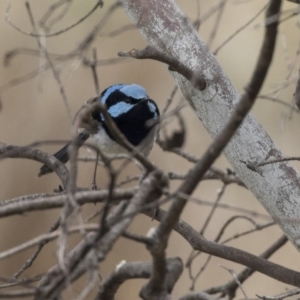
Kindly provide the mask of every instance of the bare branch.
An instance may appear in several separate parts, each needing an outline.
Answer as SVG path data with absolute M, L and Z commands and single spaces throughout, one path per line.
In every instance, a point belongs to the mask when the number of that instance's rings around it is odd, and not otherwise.
M 178 300 L 216 300 L 215 298 L 208 294 L 204 292 L 192 292 L 185 295 L 184 296 L 179 298 Z
M 99 292 L 94 300 L 113 300 L 116 293 L 120 286 L 127 280 L 131 279 L 146 278 L 146 279 L 150 277 L 152 272 L 152 264 L 149 262 L 128 262 L 122 261 L 111 274 L 101 282 Z M 167 266 L 167 278 L 168 276 L 167 285 L 167 290 L 171 292 L 174 285 L 183 271 L 183 266 L 182 262 L 180 258 L 168 258 L 166 262 Z
M 210 294 L 214 294 L 218 293 L 227 294 L 229 297 L 229 299 L 233 299 L 235 297 L 238 286 L 235 280 L 232 280 L 226 284 L 218 287 L 214 287 L 206 290 L 204 291 Z M 283 246 L 289 241 L 287 239 L 284 235 L 281 237 L 265 251 L 259 257 L 267 259 L 279 249 Z M 250 268 L 246 268 L 237 275 L 238 280 L 242 283 L 246 281 L 256 270 Z
M 94 234 L 89 234 L 84 241 L 83 241 L 68 254 L 65 260 L 65 266 L 68 270 L 67 274 L 63 271 L 59 265 L 52 268 L 48 273 L 41 281 L 35 295 L 35 299 L 48 299 L 53 296 L 59 294 L 66 284 L 82 275 L 85 269 L 84 261 L 92 254 L 93 249 L 97 249 L 97 257 L 98 261 L 103 261 L 113 245 L 119 237 L 128 227 L 139 210 L 142 209 L 144 204 L 149 203 L 160 197 L 167 183 L 166 177 L 160 172 L 156 170 L 156 171 L 149 173 L 148 177 L 144 179 L 140 187 L 134 195 L 129 203 L 124 206 L 121 202 L 120 212 L 126 217 L 120 218 L 120 215 L 110 215 L 106 225 L 108 229 L 105 233 L 101 235 L 101 230 Z
M 43 210 L 55 208 L 62 208 L 66 201 L 68 197 L 66 193 L 62 193 L 55 196 L 44 196 L 33 199 L 30 197 L 27 199 L 23 197 L 19 198 L 13 199 L 13 201 L 8 200 L 3 206 L 0 206 L 0 217 L 5 217 L 16 214 L 22 214 L 26 212 L 38 210 Z M 87 203 L 92 203 L 103 202 L 107 199 L 109 192 L 106 190 L 102 190 L 100 191 L 79 191 L 74 194 L 75 201 L 80 205 Z M 112 201 L 119 201 L 124 199 L 128 199 L 132 197 L 136 189 L 115 189 L 112 197 Z
M 206 240 L 204 237 L 200 236 L 198 232 L 187 223 L 181 220 L 174 225 L 174 230 L 178 232 L 193 248 L 193 249 L 241 264 L 279 281 L 296 287 L 300 287 L 300 273 L 251 254 L 245 251 Z M 157 220 L 162 221 L 166 219 L 167 212 L 161 209 L 156 214 L 154 218 Z M 153 217 L 153 210 L 143 212 L 150 217 Z
M 194 87 L 202 91 L 206 88 L 206 82 L 202 75 L 199 72 L 190 70 L 187 66 L 180 62 L 176 59 L 169 56 L 167 54 L 160 51 L 148 45 L 145 49 L 141 50 L 133 49 L 129 52 L 119 52 L 118 55 L 122 57 L 130 57 L 138 59 L 151 59 L 159 61 L 165 63 L 169 66 L 171 71 L 175 71 L 182 75 L 191 82 Z
M 75 28 L 76 26 L 80 24 L 96 11 L 97 10 L 99 6 L 100 8 L 104 5 L 103 4 L 102 0 L 97 0 L 97 2 L 93 8 L 84 16 L 78 20 L 78 21 L 63 29 L 53 33 L 49 34 L 39 34 L 35 32 L 37 31 L 31 32 L 27 32 L 25 31 L 21 28 L 16 25 L 10 20 L 9 15 L 11 7 L 10 4 L 8 7 L 6 11 L 5 17 L 5 21 L 9 24 L 15 29 L 19 32 L 26 35 L 34 37 L 44 37 L 42 38 L 57 36 L 70 30 L 71 29 Z
M 294 96 L 294 101 L 296 104 L 299 110 L 300 110 L 300 69 L 299 72 L 297 83 L 296 90 Z
M 300 293 L 300 289 L 295 289 L 297 290 L 293 290 L 282 294 L 277 296 L 261 296 L 257 295 L 258 298 L 264 300 L 281 300 L 286 298 L 291 297 L 295 295 L 299 295 Z
M 51 168 L 59 177 L 64 187 L 66 187 L 69 179 L 69 173 L 66 167 L 57 159 L 55 157 L 40 150 L 24 146 L 20 146 L 8 145 L 0 144 L 0 159 L 7 158 L 23 158 L 35 160 L 45 164 Z

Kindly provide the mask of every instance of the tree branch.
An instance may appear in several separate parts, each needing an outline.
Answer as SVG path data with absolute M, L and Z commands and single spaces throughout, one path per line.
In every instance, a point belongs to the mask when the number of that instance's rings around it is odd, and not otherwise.
M 133 22 L 138 28 L 150 45 L 172 57 L 176 58 L 191 69 L 201 71 L 206 80 L 207 86 L 204 91 L 195 90 L 187 80 L 177 73 L 172 74 L 185 97 L 195 110 L 197 115 L 214 140 L 223 129 L 234 109 L 247 109 L 237 106 L 239 95 L 214 57 L 193 27 L 187 20 L 185 16 L 172 0 L 161 1 L 157 0 L 142 2 L 135 0 L 123 0 L 123 6 Z M 263 168 L 262 172 L 259 174 L 248 169 L 244 162 L 257 162 L 264 161 L 268 156 L 270 159 L 283 157 L 268 135 L 261 127 L 251 114 L 248 114 L 230 142 L 225 148 L 224 153 L 234 168 L 238 176 L 252 192 L 266 209 L 296 247 L 300 249 L 300 227 L 294 222 L 286 222 L 287 219 L 300 219 L 300 177 L 295 169 L 285 162 Z M 262 76 L 266 75 L 267 65 L 271 62 L 267 57 L 264 63 L 259 58 L 257 66 L 263 69 L 255 73 L 260 77 L 252 81 L 248 88 L 249 92 L 244 95 L 249 109 L 253 100 L 262 84 Z M 275 36 L 278 18 L 267 26 L 266 31 L 273 33 L 269 41 L 265 41 L 264 45 L 274 46 Z M 269 15 L 280 9 L 281 1 L 271 1 L 268 10 Z M 270 53 L 270 49 L 261 51 L 261 58 Z
M 298 272 L 279 265 L 242 250 L 232 247 L 223 245 L 213 242 L 207 240 L 199 234 L 196 230 L 183 220 L 179 220 L 174 226 L 174 230 L 177 232 L 192 246 L 194 250 L 200 251 L 228 260 L 241 264 L 257 271 L 279 281 L 296 287 L 300 287 L 300 273 Z M 161 221 L 165 219 L 167 212 L 161 209 L 156 214 L 154 218 L 159 221 Z M 143 213 L 152 218 L 154 213 L 153 210 L 148 210 Z
M 57 159 L 55 157 L 40 150 L 24 146 L 20 146 L 8 145 L 0 144 L 0 159 L 7 158 L 25 158 L 34 160 L 45 164 L 51 168 L 59 177 L 64 187 L 66 187 L 69 179 L 69 173 L 66 167 Z
M 99 292 L 94 300 L 115 300 L 115 295 L 120 286 L 127 280 L 131 279 L 150 278 L 152 271 L 152 263 L 148 262 L 127 262 L 122 261 L 111 274 L 101 282 Z M 182 262 L 180 258 L 167 258 L 167 290 L 172 291 L 173 287 L 181 274 L 183 270 L 183 266 Z

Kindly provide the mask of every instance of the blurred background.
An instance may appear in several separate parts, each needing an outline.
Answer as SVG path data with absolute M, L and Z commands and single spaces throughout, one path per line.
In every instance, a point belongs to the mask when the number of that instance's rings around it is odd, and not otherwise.
M 1 0 L 0 6 L 0 56 L 3 62 L 0 68 L 0 90 L 2 107 L 0 111 L 0 142 L 16 145 L 27 145 L 37 141 L 54 140 L 69 140 L 71 130 L 71 122 L 58 85 L 51 70 L 45 68 L 46 60 L 39 50 L 36 38 L 20 33 L 5 21 L 5 15 L 10 5 L 9 20 L 26 32 L 32 32 L 28 14 L 23 1 Z M 176 2 L 191 21 L 204 16 L 214 7 L 222 2 L 226 3 L 221 13 L 217 12 L 201 23 L 199 33 L 214 51 L 231 35 L 252 18 L 266 5 L 267 1 L 230 1 L 182 0 Z M 101 90 L 114 83 L 138 83 L 146 88 L 150 97 L 157 102 L 162 111 L 174 87 L 174 82 L 165 65 L 153 61 L 124 59 L 97 68 Z M 295 15 L 281 24 L 275 57 L 262 93 L 282 100 L 291 106 L 299 67 L 299 16 Z M 264 11 L 252 23 L 218 51 L 217 58 L 236 88 L 242 93 L 250 78 L 260 49 L 263 33 Z M 299 156 L 300 143 L 299 134 L 300 115 L 287 106 L 265 99 L 258 99 L 252 112 L 277 145 L 286 156 Z M 37 179 L 40 164 L 34 161 L 15 159 L 1 160 L 0 171 L 0 199 L 5 200 L 29 194 L 52 192 L 60 183 L 55 173 Z M 130 29 L 116 35 L 112 33 L 129 25 L 131 21 L 122 9 L 118 7 L 94 40 L 93 47 L 97 49 L 98 60 L 117 58 L 118 51 L 128 51 L 134 48 L 141 49 L 147 45 L 136 29 Z M 0 219 L 0 251 L 6 250 L 48 231 L 59 216 L 59 209 Z M 83 65 L 78 56 L 55 64 L 65 90 L 72 117 L 87 99 L 96 95 L 91 69 Z M 104 1 L 104 7 L 97 10 L 81 24 L 63 34 L 41 40 L 50 54 L 60 55 L 69 53 L 78 47 L 115 1 Z M 190 107 L 186 106 L 181 112 L 186 122 L 187 134 L 184 149 L 191 154 L 201 156 L 212 140 Z M 144 246 L 121 238 L 104 263 L 99 266 L 102 279 L 122 260 L 151 260 Z M 238 272 L 244 267 L 214 257 L 206 270 L 196 282 L 195 289 L 200 290 L 225 283 L 233 278 L 222 266 Z M 283 234 L 275 226 L 233 241 L 228 244 L 258 255 Z M 262 214 L 266 213 L 254 196 L 244 188 L 230 184 L 222 198 L 222 203 L 248 209 Z M 285 291 L 288 287 L 261 274 L 255 274 L 243 285 L 248 297 L 253 298 L 257 295 L 274 295 Z M 164 152 L 156 145 L 150 157 L 151 161 L 167 172 L 186 173 L 193 165 L 176 155 Z M 96 0 L 76 1 L 72 4 L 65 17 L 53 26 L 51 32 L 56 32 L 74 23 L 89 12 L 95 4 Z M 24 278 L 41 274 L 57 262 L 56 254 L 57 244 L 53 242 L 47 245 L 31 268 L 23 274 Z M 197 229 L 201 228 L 212 207 L 189 203 L 181 217 Z M 31 249 L 0 262 L 0 278 L 12 276 L 35 250 Z M 300 255 L 289 242 L 270 259 L 287 267 L 300 271 L 300 267 L 295 262 Z M 218 208 L 205 233 L 206 238 L 213 240 L 227 219 L 237 213 L 229 209 Z M 200 184 L 193 197 L 214 202 L 223 183 L 217 181 L 205 181 Z M 167 256 L 180 256 L 185 262 L 192 248 L 176 233 L 172 233 Z M 127 281 L 118 292 L 117 299 L 137 299 L 143 280 Z M 91 187 L 93 174 L 93 163 L 79 163 L 78 187 Z M 157 223 L 141 214 L 130 227 L 133 233 L 145 234 Z M 30 1 L 34 17 L 38 21 L 55 1 L 36 1 Z M 182 296 L 192 286 L 186 269 L 175 287 L 174 296 Z M 233 223 L 226 231 L 224 238 L 252 228 L 244 219 Z M 108 187 L 107 172 L 102 168 L 98 168 L 97 185 L 102 188 Z M 7 52 L 20 48 L 36 50 L 34 52 L 20 53 L 4 64 Z M 192 267 L 194 274 L 200 269 L 207 256 L 202 254 L 195 261 Z M 83 214 L 86 218 L 99 208 L 99 204 L 84 206 Z M 284 16 L 289 16 L 298 6 L 284 1 Z M 230 166 L 224 157 L 220 157 L 215 165 L 225 171 Z M 134 165 L 126 168 L 121 178 L 133 175 L 139 171 Z M 87 281 L 84 277 L 73 288 L 74 295 L 80 292 Z M 55 152 L 60 146 L 47 144 L 39 148 L 51 153 Z M 176 120 L 167 126 L 168 133 L 179 127 Z M 179 90 L 174 100 L 173 108 L 183 100 Z M 73 236 L 69 242 L 70 249 L 79 241 L 80 237 Z M 81 149 L 80 157 L 92 157 L 93 153 Z M 256 218 L 259 225 L 268 222 L 269 218 Z M 83 53 L 88 58 L 92 58 L 92 48 Z M 214 38 L 212 38 L 217 19 L 220 23 Z M 179 185 L 179 181 L 171 181 L 172 189 Z M 239 291 L 238 298 L 244 297 Z M 300 165 L 293 162 L 297 169 Z M 69 299 L 67 293 L 64 299 Z

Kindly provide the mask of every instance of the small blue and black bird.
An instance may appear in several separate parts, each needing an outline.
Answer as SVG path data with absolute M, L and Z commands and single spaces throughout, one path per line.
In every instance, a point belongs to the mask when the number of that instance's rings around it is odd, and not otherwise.
M 147 157 L 150 153 L 157 135 L 158 126 L 160 113 L 156 103 L 148 96 L 146 91 L 142 86 L 135 84 L 116 84 L 109 87 L 102 92 L 100 97 L 93 98 L 92 102 L 101 101 L 105 105 L 108 112 L 120 131 L 132 145 L 136 147 L 138 151 Z M 84 129 L 77 137 L 77 142 L 81 147 L 88 138 L 91 138 L 93 143 L 104 153 L 108 155 L 115 155 L 128 153 L 123 147 L 116 142 L 111 134 L 103 116 L 99 111 L 91 112 L 91 114 L 82 120 L 81 124 Z M 69 160 L 68 149 L 69 143 L 53 155 L 62 162 L 65 163 Z M 38 175 L 39 177 L 45 174 L 53 172 L 53 170 L 43 164 Z

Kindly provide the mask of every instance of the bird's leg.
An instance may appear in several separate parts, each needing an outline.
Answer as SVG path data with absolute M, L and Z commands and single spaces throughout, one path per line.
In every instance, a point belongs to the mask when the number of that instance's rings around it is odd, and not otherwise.
M 98 162 L 98 157 L 99 155 L 97 151 L 95 165 L 94 169 L 94 173 L 93 177 L 92 186 L 91 185 L 92 190 L 97 190 L 96 177 Z

